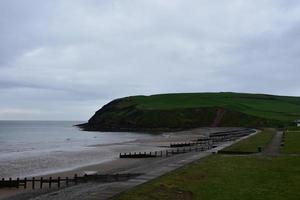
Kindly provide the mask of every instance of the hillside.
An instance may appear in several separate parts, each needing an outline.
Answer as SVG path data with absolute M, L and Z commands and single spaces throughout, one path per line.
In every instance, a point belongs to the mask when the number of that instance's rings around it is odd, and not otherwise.
M 236 126 L 259 127 L 273 126 L 280 127 L 284 125 L 291 124 L 293 120 L 300 119 L 300 97 L 275 96 L 271 95 L 259 94 L 229 93 L 183 93 L 179 94 L 166 94 L 146 96 L 134 96 L 117 99 L 109 103 L 96 112 L 86 124 L 79 125 L 85 130 L 106 131 L 158 131 L 179 130 L 198 127 L 209 126 Z

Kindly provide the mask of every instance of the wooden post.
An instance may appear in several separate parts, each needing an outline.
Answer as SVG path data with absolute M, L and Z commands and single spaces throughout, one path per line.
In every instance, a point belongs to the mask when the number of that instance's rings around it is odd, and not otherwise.
M 75 174 L 74 177 L 74 182 L 76 186 L 78 182 L 77 178 L 77 174 Z
M 17 179 L 17 186 L 15 187 L 19 188 L 20 179 L 18 177 Z
M 69 180 L 68 177 L 65 178 L 66 182 L 66 186 L 70 185 L 69 184 Z
M 5 183 L 5 178 L 2 178 L 0 186 L 1 185 L 3 185 L 4 187 Z
M 33 177 L 32 180 L 32 189 L 35 189 L 35 177 Z
M 49 188 L 51 188 L 52 184 L 52 177 L 49 177 Z
M 257 149 L 258 152 L 262 152 L 262 147 L 259 146 Z
M 62 178 L 58 177 L 57 180 L 57 185 L 59 189 L 60 187 L 60 179 Z
M 40 180 L 40 189 L 42 189 L 43 185 L 43 177 L 41 177 Z
M 28 188 L 27 187 L 27 178 L 25 176 L 24 181 L 24 189 Z
M 84 182 L 87 182 L 87 174 L 85 174 L 84 177 Z

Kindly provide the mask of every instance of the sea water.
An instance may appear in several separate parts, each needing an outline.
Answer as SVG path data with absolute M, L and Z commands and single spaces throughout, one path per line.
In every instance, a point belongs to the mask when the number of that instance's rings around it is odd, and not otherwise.
M 90 132 L 82 131 L 72 125 L 81 123 L 83 122 L 67 121 L 0 121 L 0 178 L 17 177 L 22 177 L 42 174 L 66 170 L 90 164 L 100 163 L 118 154 L 108 147 L 112 144 L 126 142 L 151 137 L 151 134 L 143 134 L 124 132 Z M 103 148 L 93 148 L 93 145 L 102 145 L 107 147 Z

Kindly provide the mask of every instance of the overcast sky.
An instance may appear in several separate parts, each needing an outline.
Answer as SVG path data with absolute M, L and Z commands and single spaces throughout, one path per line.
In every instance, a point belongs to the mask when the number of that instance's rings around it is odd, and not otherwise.
M 132 95 L 183 92 L 213 92 L 224 91 L 247 92 L 300 96 L 300 1 L 294 0 L 142 0 L 0 0 L 0 119 L 81 120 L 87 120 L 94 112 L 114 98 Z

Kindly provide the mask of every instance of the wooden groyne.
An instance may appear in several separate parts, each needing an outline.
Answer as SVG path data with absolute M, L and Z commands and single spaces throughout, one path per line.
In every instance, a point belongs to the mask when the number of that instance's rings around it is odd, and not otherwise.
M 243 128 L 235 130 L 220 131 L 214 132 L 209 134 L 211 135 L 226 134 L 232 134 L 242 132 L 253 131 L 253 129 L 247 128 Z
M 174 149 L 161 151 L 147 152 L 137 152 L 121 153 L 119 154 L 119 158 L 147 158 L 164 157 L 168 157 L 176 154 L 180 154 L 195 151 L 204 151 L 209 149 L 213 147 L 211 146 L 191 146 L 189 147 L 178 148 Z
M 14 179 L 10 178 L 7 179 L 3 178 L 0 181 L 0 189 L 3 188 L 21 188 L 28 189 L 26 188 L 37 189 L 48 188 L 57 187 L 57 188 L 70 186 L 71 185 L 76 185 L 80 183 L 85 183 L 89 181 L 106 182 L 125 181 L 131 178 L 141 175 L 137 173 L 135 174 L 102 174 L 89 175 L 85 174 L 84 176 L 79 176 L 76 174 L 72 177 L 67 177 L 63 178 L 59 177 L 55 178 L 50 177 L 44 178 L 46 177 L 34 178 L 36 177 L 22 179 L 18 178 Z
M 255 132 L 255 130 L 249 129 L 239 129 L 241 130 L 228 131 L 216 132 L 211 134 L 207 137 L 199 138 L 191 142 L 177 143 L 171 143 L 169 147 L 172 148 L 177 148 L 175 149 L 161 151 L 147 152 L 135 152 L 121 153 L 119 154 L 119 158 L 147 158 L 164 157 L 168 157 L 172 155 L 190 152 L 193 151 L 203 151 L 208 150 L 217 146 L 218 143 L 223 142 L 234 140 L 241 137 L 248 135 L 254 132 Z
M 186 153 L 194 151 L 197 152 L 208 150 L 212 147 L 210 146 L 193 146 L 195 147 L 189 146 L 191 147 L 185 148 L 187 147 L 174 149 L 168 150 L 166 150 L 166 157 L 178 154 Z
M 163 151 L 155 151 L 153 152 L 137 152 L 121 153 L 119 154 L 119 158 L 144 158 L 159 157 L 163 157 Z
M 246 136 L 255 132 L 255 130 L 251 129 L 242 129 L 244 130 L 229 131 L 219 132 L 213 133 L 209 135 L 209 139 L 211 139 L 213 143 L 216 143 L 230 141 L 235 140 L 242 137 Z
M 204 137 L 193 140 L 191 141 L 197 144 L 201 143 L 204 144 L 209 143 L 210 145 L 214 145 L 212 144 L 216 143 L 230 141 L 234 140 L 247 135 L 251 134 L 255 132 L 255 130 L 246 128 L 246 129 L 235 130 L 231 131 L 222 131 L 211 133 L 208 137 Z
M 176 143 L 172 143 L 170 144 L 170 148 L 184 147 L 195 146 L 199 145 L 204 146 L 211 146 L 212 144 L 212 140 L 208 138 L 209 139 L 203 139 L 205 140 L 199 139 L 198 139 L 193 142 Z

